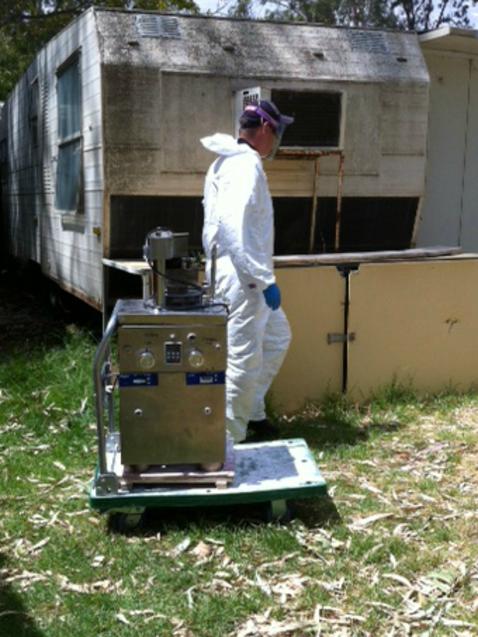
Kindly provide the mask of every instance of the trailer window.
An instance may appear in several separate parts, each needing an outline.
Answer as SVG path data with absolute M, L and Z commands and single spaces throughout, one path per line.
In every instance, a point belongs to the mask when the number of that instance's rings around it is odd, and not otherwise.
M 8 165 L 7 158 L 7 140 L 8 139 L 4 138 L 0 140 L 0 183 L 6 183 Z
M 39 140 L 38 139 L 38 112 L 39 90 L 38 79 L 35 79 L 30 86 L 29 101 L 29 119 L 30 133 L 32 148 L 35 149 L 38 147 Z
M 56 188 L 55 207 L 61 211 L 73 213 L 80 212 L 81 176 L 82 171 L 81 158 L 81 110 L 80 59 L 77 55 L 71 62 L 61 67 L 57 73 L 58 136 L 58 158 L 56 180 Z
M 342 96 L 340 92 L 272 90 L 270 97 L 282 113 L 294 116 L 294 124 L 287 128 L 282 139 L 281 146 L 288 147 L 331 148 L 339 148 L 341 143 Z

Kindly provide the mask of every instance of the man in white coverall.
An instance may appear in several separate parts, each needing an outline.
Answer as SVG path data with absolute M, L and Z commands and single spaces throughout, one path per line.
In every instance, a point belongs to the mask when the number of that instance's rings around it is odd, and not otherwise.
M 272 202 L 265 173 L 262 166 L 262 159 L 272 155 L 278 146 L 284 129 L 294 119 L 282 115 L 272 102 L 262 101 L 257 105 L 248 105 L 240 118 L 239 139 L 219 133 L 200 140 L 205 148 L 219 155 L 210 167 L 206 177 L 203 202 L 205 215 L 203 233 L 203 244 L 209 268 L 213 245 L 217 245 L 216 293 L 229 306 L 230 312 L 228 323 L 228 359 L 226 377 L 226 415 L 227 427 L 235 441 L 271 439 L 278 433 L 278 428 L 267 421 L 264 401 L 265 395 L 282 363 L 289 345 L 291 335 L 288 321 L 280 305 L 281 301 L 280 290 L 276 284 L 273 268 L 274 224 Z

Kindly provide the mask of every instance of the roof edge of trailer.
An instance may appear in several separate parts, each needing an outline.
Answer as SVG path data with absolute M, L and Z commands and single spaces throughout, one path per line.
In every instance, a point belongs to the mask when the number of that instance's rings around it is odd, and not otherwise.
M 446 24 L 433 30 L 423 33 L 418 36 L 422 48 L 428 51 L 432 50 L 439 52 L 478 55 L 478 29 L 456 27 Z
M 107 7 L 91 7 L 85 11 L 92 11 L 96 13 L 110 13 L 130 15 L 145 14 L 171 16 L 187 19 L 197 19 L 212 20 L 230 22 L 238 22 L 266 24 L 288 25 L 302 27 L 317 27 L 329 29 L 342 30 L 369 31 L 394 33 L 413 36 L 418 36 L 417 32 L 410 30 L 408 31 L 396 29 L 377 27 L 360 27 L 340 25 L 330 25 L 319 22 L 280 20 L 269 20 L 261 18 L 254 19 L 246 18 L 212 15 L 200 13 L 190 13 L 159 11 L 135 9 L 127 10 L 127 9 Z
M 326 27 L 313 23 L 262 21 L 247 21 L 247 30 L 243 20 L 171 13 L 96 9 L 96 23 L 100 38 L 100 50 L 103 66 L 158 67 L 164 72 L 178 73 L 211 74 L 252 82 L 254 87 L 258 81 L 272 80 L 323 81 L 397 82 L 430 83 L 417 34 L 394 31 L 351 29 L 340 27 Z M 161 37 L 161 47 L 156 43 Z
M 84 18 L 85 15 L 89 13 L 95 13 L 95 7 L 88 7 L 88 8 L 80 12 L 75 13 L 69 22 L 66 24 L 57 32 L 41 47 L 36 51 L 34 60 L 40 52 L 48 46 L 53 41 L 66 31 L 71 28 L 72 25 L 78 21 Z

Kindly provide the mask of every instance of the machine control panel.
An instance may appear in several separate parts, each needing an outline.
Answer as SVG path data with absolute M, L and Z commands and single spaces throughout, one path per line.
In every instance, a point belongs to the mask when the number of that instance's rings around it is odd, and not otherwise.
M 158 324 L 142 325 L 131 325 L 120 326 L 119 333 L 119 356 L 121 369 L 126 373 L 142 372 L 168 373 L 189 372 L 217 372 L 225 370 L 227 353 L 226 338 L 226 325 L 210 325 L 204 320 L 202 324 L 198 322 L 191 326 L 185 325 Z
M 164 346 L 165 358 L 165 364 L 181 364 L 182 360 L 182 342 L 165 342 Z

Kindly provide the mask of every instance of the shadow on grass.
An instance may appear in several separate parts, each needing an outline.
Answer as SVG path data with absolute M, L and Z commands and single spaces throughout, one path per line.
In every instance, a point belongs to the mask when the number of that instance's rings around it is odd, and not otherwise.
M 349 447 L 366 442 L 371 437 L 396 431 L 406 425 L 397 418 L 389 419 L 383 418 L 379 420 L 365 417 L 368 408 L 367 403 L 361 406 L 350 403 L 343 395 L 333 395 L 326 398 L 322 403 L 315 405 L 309 405 L 303 413 L 290 419 L 284 418 L 280 419 L 280 438 L 303 438 L 312 450 L 316 452 L 330 450 L 339 447 Z M 403 401 L 403 397 L 396 397 L 397 402 Z M 395 401 L 391 398 L 389 405 Z
M 45 634 L 36 627 L 34 622 L 23 604 L 21 598 L 8 584 L 3 581 L 3 576 L 0 576 L 0 635 L 7 637 L 45 637 Z M 6 561 L 5 556 L 0 553 L 0 568 L 4 569 Z
M 306 527 L 326 526 L 331 526 L 341 524 L 342 519 L 338 510 L 332 498 L 327 494 L 313 500 L 301 500 L 294 502 L 293 507 L 294 516 L 303 522 Z
M 0 274 L 0 296 L 2 303 L 0 314 L 0 348 L 4 356 L 10 356 L 26 351 L 30 352 L 40 348 L 50 347 L 61 344 L 67 332 L 68 325 L 75 323 L 89 330 L 100 339 L 101 333 L 101 314 L 83 302 L 62 290 L 42 275 L 37 267 L 30 266 L 22 269 L 3 269 Z
M 200 529 L 205 535 L 219 528 L 227 529 L 231 532 L 235 529 L 253 529 L 269 524 L 286 525 L 295 519 L 299 520 L 307 526 L 328 526 L 339 523 L 341 519 L 333 500 L 327 494 L 312 498 L 288 501 L 288 509 L 285 515 L 277 519 L 272 519 L 269 503 L 258 503 L 235 505 L 225 505 L 206 507 L 198 507 L 170 508 L 160 509 L 156 508 L 146 509 L 138 526 L 128 531 L 116 528 L 114 524 L 110 524 L 109 531 L 113 533 L 140 535 L 149 536 L 159 534 L 166 535 L 170 532 L 192 528 Z

